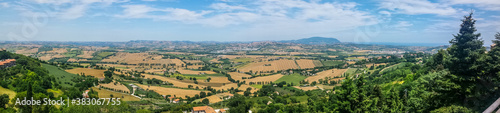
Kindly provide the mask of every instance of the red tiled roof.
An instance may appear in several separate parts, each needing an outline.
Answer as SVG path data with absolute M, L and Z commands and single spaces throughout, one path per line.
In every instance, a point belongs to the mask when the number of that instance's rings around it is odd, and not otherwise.
M 0 65 L 4 65 L 8 63 L 11 63 L 17 61 L 14 59 L 7 59 L 5 60 L 0 62 Z
M 208 106 L 201 106 L 199 107 L 193 107 L 193 111 L 205 111 L 205 113 L 217 113 L 215 111 L 212 107 Z

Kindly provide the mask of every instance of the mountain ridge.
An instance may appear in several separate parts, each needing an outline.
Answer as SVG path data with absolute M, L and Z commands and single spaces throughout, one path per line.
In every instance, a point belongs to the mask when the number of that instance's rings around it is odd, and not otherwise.
M 276 41 L 279 42 L 286 43 L 290 43 L 307 44 L 317 45 L 330 44 L 334 44 L 341 43 L 338 39 L 334 38 L 322 37 L 312 37 L 308 38 L 304 38 L 295 40 L 288 40 Z

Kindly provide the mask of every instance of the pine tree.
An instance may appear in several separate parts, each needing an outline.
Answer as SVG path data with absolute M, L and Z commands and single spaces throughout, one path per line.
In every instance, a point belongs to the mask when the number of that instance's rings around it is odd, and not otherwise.
M 463 100 L 463 104 L 466 106 L 472 107 L 476 109 L 482 104 L 481 100 L 487 97 L 487 91 L 490 84 L 485 80 L 485 71 L 483 66 L 486 64 L 487 55 L 485 53 L 486 49 L 483 45 L 483 41 L 479 37 L 481 36 L 480 33 L 474 33 L 477 31 L 474 25 L 476 20 L 472 18 L 473 13 L 471 13 L 467 16 L 464 16 L 464 19 L 462 21 L 461 27 L 458 34 L 453 36 L 456 37 L 450 41 L 451 46 L 448 50 L 450 57 L 449 61 L 446 66 L 452 75 L 449 79 L 455 83 L 460 85 L 460 90 L 456 91 L 455 100 Z
M 492 40 L 493 44 L 490 51 L 489 50 L 488 55 L 490 58 L 488 60 L 488 66 L 490 70 L 488 70 L 490 76 L 494 76 L 498 74 L 499 71 L 500 73 L 500 32 L 496 34 L 495 37 L 496 40 Z
M 469 79 L 473 77 L 477 74 L 479 74 L 477 64 L 482 62 L 478 62 L 481 56 L 485 53 L 486 49 L 482 46 L 483 42 L 480 38 L 480 33 L 474 33 L 477 31 L 474 25 L 476 21 L 472 17 L 473 12 L 469 14 L 471 15 L 463 17 L 466 18 L 462 20 L 461 28 L 458 34 L 453 36 L 456 37 L 450 41 L 451 47 L 447 50 L 451 56 L 450 61 L 448 68 L 452 74 L 461 75 L 466 79 Z

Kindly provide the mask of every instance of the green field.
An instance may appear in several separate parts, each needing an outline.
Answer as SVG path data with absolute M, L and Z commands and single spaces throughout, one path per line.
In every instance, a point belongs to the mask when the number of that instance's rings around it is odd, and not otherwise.
M 239 58 L 235 59 L 231 59 L 231 61 L 236 62 L 242 62 L 243 63 L 252 61 L 252 58 Z
M 56 97 L 57 97 L 63 94 L 62 90 L 59 90 L 47 89 L 47 92 L 53 93 L 55 98 Z
M 263 85 L 262 85 L 252 84 L 254 85 L 249 85 L 255 88 L 261 89 Z
M 104 59 L 106 57 L 115 54 L 112 52 L 102 52 L 98 53 L 96 56 L 95 55 L 93 59 L 100 60 Z
M 393 70 L 397 68 L 402 67 L 406 64 L 404 61 L 403 63 L 399 63 L 385 68 L 380 71 L 380 73 L 384 73 L 382 72 Z
M 5 94 L 7 94 L 9 96 L 9 100 L 14 98 L 16 94 L 17 93 L 13 91 L 2 87 L 0 87 L 0 95 Z M 11 103 L 10 100 L 9 103 Z
M 288 83 L 292 83 L 296 86 L 297 85 L 299 85 L 300 81 L 304 80 L 304 79 L 308 77 L 304 76 L 299 75 L 301 74 L 296 73 L 295 74 L 287 75 L 286 75 L 275 81 L 275 83 L 278 83 L 284 81 Z
M 186 74 L 174 74 L 174 76 L 179 76 L 186 77 L 190 78 L 188 77 L 193 77 L 197 79 L 198 80 L 204 80 L 208 79 L 208 76 L 204 75 L 200 75 Z
M 345 63 L 342 61 L 336 61 L 330 60 L 328 61 L 324 61 L 322 62 L 324 66 L 334 66 Z
M 58 82 L 59 82 L 62 87 L 66 88 L 73 87 L 73 85 L 67 84 L 68 82 L 72 84 L 76 84 L 70 79 L 73 79 L 75 77 L 79 77 L 78 75 L 69 73 L 63 70 L 60 70 L 58 67 L 47 64 L 42 64 L 43 67 L 48 70 L 50 75 L 55 77 Z
M 348 74 L 353 75 L 358 68 L 350 68 L 344 73 Z

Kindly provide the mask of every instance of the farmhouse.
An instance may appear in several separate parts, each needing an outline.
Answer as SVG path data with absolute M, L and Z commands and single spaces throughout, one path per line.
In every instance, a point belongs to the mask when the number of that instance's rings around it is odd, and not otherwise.
M 235 95 L 231 94 L 228 94 L 226 98 L 225 97 L 226 100 L 230 99 Z
M 10 67 L 15 66 L 16 62 L 16 60 L 14 59 L 6 59 L 4 60 L 0 60 L 0 68 L 6 68 Z
M 170 96 L 172 97 L 168 97 L 170 101 L 170 103 L 173 103 L 173 99 L 174 101 L 175 97 Z
M 173 103 L 179 103 L 180 101 L 180 99 L 177 99 L 173 100 Z
M 88 92 L 90 91 L 88 90 L 87 90 L 82 94 L 83 98 L 89 98 Z
M 192 113 L 217 113 L 215 111 L 212 107 L 208 106 L 201 106 L 199 107 L 193 107 Z

